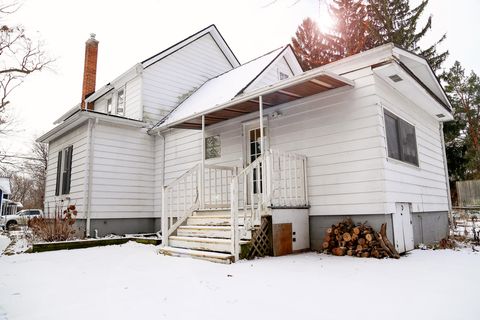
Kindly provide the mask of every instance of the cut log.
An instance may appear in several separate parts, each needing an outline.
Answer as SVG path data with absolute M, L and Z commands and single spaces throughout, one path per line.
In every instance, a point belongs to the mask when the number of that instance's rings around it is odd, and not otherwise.
M 328 249 L 328 248 L 330 244 L 329 242 L 323 242 L 322 246 L 323 248 L 324 249 Z
M 358 236 L 360 233 L 361 232 L 360 227 L 354 227 L 352 231 L 353 231 L 354 234 Z
M 327 228 L 326 232 L 328 235 L 332 233 L 333 231 L 332 227 L 328 228 Z
M 359 238 L 357 242 L 358 242 L 359 245 L 365 245 L 366 243 L 366 242 L 365 238 Z
M 361 257 L 367 258 L 370 257 L 370 253 L 368 252 L 363 252 L 361 255 Z
M 374 238 L 374 236 L 373 235 L 369 233 L 370 234 L 366 234 L 365 237 L 365 239 L 369 242 L 371 242 Z
M 386 234 L 386 228 L 387 224 L 385 223 L 384 222 L 381 226 L 380 233 L 385 244 L 388 247 L 392 254 L 394 258 L 399 259 L 400 257 L 400 255 L 399 254 L 395 248 L 389 240 Z
M 342 236 L 344 241 L 348 242 L 351 241 L 352 237 L 351 237 L 350 233 L 346 232 L 342 234 L 344 235 Z
M 337 247 L 332 249 L 332 254 L 333 254 L 337 256 L 344 256 L 346 252 L 346 248 L 342 247 Z

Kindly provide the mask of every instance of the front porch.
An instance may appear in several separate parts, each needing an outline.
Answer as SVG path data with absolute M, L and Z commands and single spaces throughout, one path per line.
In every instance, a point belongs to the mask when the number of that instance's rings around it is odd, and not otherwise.
M 219 262 L 234 262 L 242 258 L 260 255 L 279 255 L 309 249 L 308 211 L 309 203 L 307 173 L 307 156 L 293 152 L 286 152 L 270 148 L 270 136 L 264 109 L 290 102 L 336 88 L 352 85 L 350 81 L 329 73 L 317 70 L 292 79 L 284 80 L 275 85 L 240 96 L 220 107 L 216 106 L 199 113 L 194 111 L 193 116 L 180 118 L 190 108 L 199 107 L 192 100 L 193 95 L 168 117 L 160 127 L 194 130 L 201 130 L 201 160 L 174 181 L 162 188 L 162 217 L 163 253 L 173 255 L 187 255 Z M 238 117 L 248 117 L 249 113 L 258 118 L 242 122 L 242 146 L 242 166 L 229 166 L 207 163 L 206 130 Z

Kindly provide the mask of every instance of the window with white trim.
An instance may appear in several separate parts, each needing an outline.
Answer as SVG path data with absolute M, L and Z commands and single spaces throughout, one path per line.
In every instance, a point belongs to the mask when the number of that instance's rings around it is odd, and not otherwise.
M 58 152 L 57 165 L 56 183 L 55 194 L 56 196 L 70 194 L 71 177 L 72 163 L 73 149 L 73 145 L 65 148 Z
M 212 136 L 208 137 L 205 138 L 205 159 L 219 158 L 221 155 L 221 146 L 220 137 L 221 136 L 217 135 L 216 136 Z
M 111 114 L 112 112 L 112 99 L 111 97 L 107 99 L 107 105 L 106 110 L 108 114 Z
M 387 141 L 388 157 L 418 166 L 418 156 L 415 127 L 390 112 L 386 110 L 384 110 L 386 137 Z
M 120 89 L 117 93 L 116 112 L 117 115 L 124 116 L 125 114 L 125 91 L 124 89 Z

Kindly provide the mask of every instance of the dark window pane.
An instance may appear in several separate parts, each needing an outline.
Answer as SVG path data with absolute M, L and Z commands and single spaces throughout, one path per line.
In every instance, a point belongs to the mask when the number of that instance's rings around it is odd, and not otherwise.
M 415 129 L 412 125 L 409 124 L 404 121 L 400 120 L 399 123 L 399 129 L 401 156 L 402 160 L 411 164 L 418 165 L 418 160 L 416 144 Z
M 58 153 L 57 164 L 56 183 L 55 194 L 57 197 L 60 193 L 60 185 L 62 170 L 61 172 L 62 158 L 62 153 L 61 151 Z
M 387 114 L 385 114 L 385 122 L 387 139 L 388 155 L 389 157 L 400 160 L 400 149 L 398 135 L 398 123 L 397 119 L 394 118 Z

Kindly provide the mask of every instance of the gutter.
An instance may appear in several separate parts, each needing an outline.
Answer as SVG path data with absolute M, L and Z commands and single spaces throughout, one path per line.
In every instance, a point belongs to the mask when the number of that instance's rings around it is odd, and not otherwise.
M 248 93 L 243 93 L 235 97 L 231 100 L 206 111 L 195 113 L 190 116 L 165 125 L 150 129 L 149 134 L 158 132 L 198 117 L 204 115 L 227 108 L 234 105 L 251 100 L 263 95 L 269 94 L 288 87 L 297 84 L 311 80 L 311 79 L 321 75 L 327 75 L 350 86 L 354 87 L 354 81 L 325 70 L 323 66 L 306 72 L 296 77 L 282 81 L 278 83 L 264 87 L 258 89 Z

